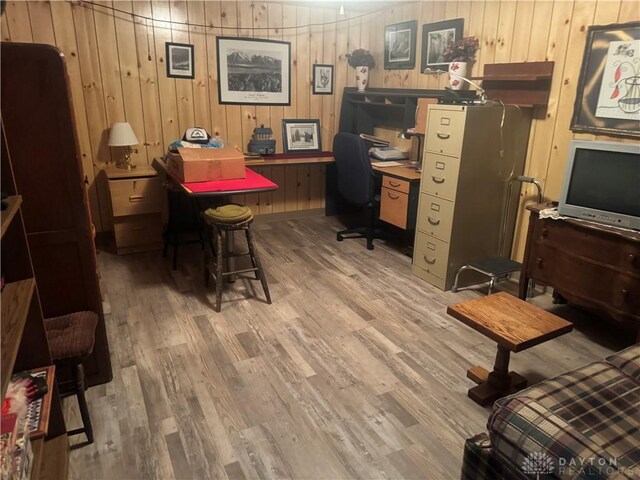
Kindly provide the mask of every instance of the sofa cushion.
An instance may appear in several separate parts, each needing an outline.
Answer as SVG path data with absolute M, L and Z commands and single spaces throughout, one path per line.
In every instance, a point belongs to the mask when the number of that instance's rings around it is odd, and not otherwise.
M 640 467 L 640 382 L 607 362 L 597 362 L 545 381 L 516 394 L 497 401 L 488 425 L 492 446 L 498 456 L 521 465 L 527 456 L 536 452 L 544 452 L 556 459 L 557 466 L 560 458 L 565 462 L 603 458 L 605 462 L 615 461 L 618 469 L 627 470 Z
M 606 358 L 607 362 L 621 370 L 626 374 L 632 377 L 638 381 L 640 381 L 640 344 L 637 344 Z

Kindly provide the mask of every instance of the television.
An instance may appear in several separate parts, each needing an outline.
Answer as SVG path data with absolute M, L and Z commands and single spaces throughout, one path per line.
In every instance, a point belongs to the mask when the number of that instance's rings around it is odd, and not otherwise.
M 570 147 L 564 180 L 558 206 L 558 214 L 616 226 L 640 230 L 640 145 L 612 142 L 573 140 Z

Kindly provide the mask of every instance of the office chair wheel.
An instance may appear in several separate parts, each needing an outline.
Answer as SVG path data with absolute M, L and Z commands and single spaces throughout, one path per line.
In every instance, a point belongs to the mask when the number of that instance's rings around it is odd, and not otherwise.
M 341 234 L 337 234 L 336 238 L 338 242 L 342 242 L 344 239 L 344 238 Z

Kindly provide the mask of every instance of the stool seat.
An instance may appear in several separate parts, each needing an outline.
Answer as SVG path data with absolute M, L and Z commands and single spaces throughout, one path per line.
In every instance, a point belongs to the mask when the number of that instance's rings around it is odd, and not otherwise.
M 204 212 L 205 220 L 218 224 L 235 224 L 243 222 L 252 218 L 252 213 L 250 208 L 246 206 L 237 204 L 228 204 L 208 209 Z
M 98 321 L 98 317 L 94 312 L 88 311 L 83 311 L 52 318 L 45 319 L 44 322 L 50 349 L 53 360 L 60 360 L 69 358 L 84 358 L 92 352 L 94 344 L 96 326 Z

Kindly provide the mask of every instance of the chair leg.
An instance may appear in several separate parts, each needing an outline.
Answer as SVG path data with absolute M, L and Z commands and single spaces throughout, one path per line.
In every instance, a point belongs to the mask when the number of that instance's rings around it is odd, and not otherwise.
M 211 238 L 210 231 L 209 227 L 205 227 L 205 232 L 203 244 L 203 264 L 204 282 L 205 288 L 209 288 L 210 278 L 210 273 L 209 266 L 213 260 L 213 247 L 211 243 Z
M 488 295 L 490 295 L 491 294 L 495 284 L 496 278 L 494 275 L 491 275 L 491 277 L 488 289 Z
M 272 303 L 268 286 L 267 281 L 254 245 L 253 241 L 253 237 L 250 229 L 249 228 L 245 230 L 246 234 L 247 242 L 250 255 L 253 265 L 257 268 L 256 272 L 261 283 L 267 300 L 268 305 Z
M 453 285 L 451 290 L 454 294 L 455 293 L 458 291 L 458 281 L 460 273 L 468 269 L 469 269 L 469 267 L 465 265 L 460 268 L 456 274 Z
M 374 236 L 375 212 L 375 209 L 371 206 L 369 209 L 369 222 L 367 228 L 366 234 L 367 244 L 367 250 L 373 250 L 374 248 L 373 242 Z
M 84 373 L 83 364 L 78 364 L 75 368 L 74 374 L 77 392 L 77 398 L 81 417 L 84 427 L 84 431 L 86 435 L 88 444 L 92 444 L 94 441 L 92 425 L 88 408 L 85 395 Z
M 217 255 L 215 264 L 216 268 L 216 276 L 215 280 L 216 284 L 216 302 L 215 311 L 220 313 L 221 309 L 221 303 L 223 283 L 223 266 L 225 261 L 224 254 L 223 240 L 221 231 L 216 229 L 215 233 L 216 239 L 216 245 Z

